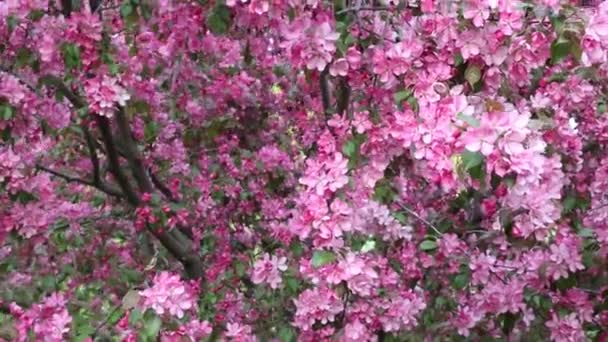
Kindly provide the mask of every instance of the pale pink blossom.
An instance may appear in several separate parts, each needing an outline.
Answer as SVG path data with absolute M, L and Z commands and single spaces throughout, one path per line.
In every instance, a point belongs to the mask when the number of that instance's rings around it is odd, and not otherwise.
M 195 306 L 195 295 L 187 284 L 181 280 L 179 276 L 168 272 L 164 271 L 157 274 L 153 280 L 153 286 L 139 292 L 140 296 L 143 298 L 142 307 L 146 309 L 150 308 L 160 315 L 167 313 L 178 318 L 182 318 L 184 314 Z

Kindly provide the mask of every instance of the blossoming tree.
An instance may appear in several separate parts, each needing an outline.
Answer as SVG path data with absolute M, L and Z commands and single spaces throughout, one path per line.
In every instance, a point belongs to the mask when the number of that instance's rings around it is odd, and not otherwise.
M 0 4 L 0 339 L 22 341 L 424 341 L 442 337 L 454 341 L 606 341 L 608 332 L 608 1 L 587 9 L 563 0 L 374 1 L 366 0 L 157 0 L 8 0 Z

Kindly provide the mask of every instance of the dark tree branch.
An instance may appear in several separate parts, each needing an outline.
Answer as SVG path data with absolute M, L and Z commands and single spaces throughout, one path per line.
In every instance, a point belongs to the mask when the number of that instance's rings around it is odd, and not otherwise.
M 68 182 L 77 183 L 94 187 L 103 192 L 109 195 L 119 198 L 123 198 L 123 195 L 120 191 L 102 183 L 94 181 L 90 181 L 85 179 L 68 175 L 41 165 L 37 163 L 36 168 L 40 170 L 51 174 L 55 176 L 63 179 Z
M 155 187 L 162 193 L 172 202 L 177 203 L 178 201 L 173 195 L 170 189 L 168 189 L 152 171 L 149 167 L 148 171 L 151 180 Z
M 342 78 L 339 82 L 339 93 L 336 100 L 336 113 L 341 114 L 345 112 L 348 108 L 351 93 L 351 89 L 346 79 Z
M 114 176 L 130 204 L 134 206 L 138 206 L 140 202 L 139 197 L 133 188 L 128 178 L 121 168 L 119 159 L 112 134 L 109 119 L 99 115 L 95 115 L 95 119 L 101 132 L 107 154 L 107 157 L 109 161 L 110 171 Z
M 93 180 L 101 182 L 100 168 L 99 161 L 94 140 L 90 132 L 86 126 L 82 127 L 89 151 L 90 157 L 93 167 Z
M 61 79 L 55 76 L 50 75 L 46 75 L 40 78 L 39 83 L 52 86 L 64 96 L 73 104 L 76 109 L 80 109 L 85 107 L 86 103 L 77 95 L 69 89 Z
M 195 279 L 202 279 L 204 275 L 204 264 L 202 259 L 192 248 L 192 241 L 176 230 L 158 230 L 149 226 L 148 229 L 174 257 L 182 263 L 188 277 Z M 101 133 L 102 139 L 109 165 L 110 171 L 116 179 L 125 197 L 130 205 L 137 207 L 140 203 L 139 196 L 133 188 L 127 176 L 121 168 L 119 158 L 119 153 L 113 135 L 109 119 L 103 116 L 93 114 Z M 142 190 L 152 192 L 153 188 L 146 173 L 143 163 L 130 134 L 130 129 L 122 108 L 116 113 L 120 135 L 124 135 L 125 153 L 137 181 Z M 66 86 L 61 79 L 53 76 L 47 76 L 40 79 L 42 83 L 52 86 L 69 100 L 75 108 L 80 109 L 85 107 L 86 103 Z M 76 182 L 76 178 L 61 174 L 62 178 Z M 144 173 L 142 178 L 141 171 Z
M 66 18 L 70 16 L 72 11 L 73 11 L 72 2 L 72 0 L 61 0 L 62 10 L 63 15 L 66 17 Z
M 329 69 L 329 64 L 321 73 L 319 78 L 322 101 L 324 113 L 328 116 L 330 115 L 331 103 L 330 97 L 330 93 L 328 77 Z
M 128 119 L 124 111 L 124 108 L 120 107 L 115 113 L 120 139 L 124 144 L 123 149 L 139 189 L 143 192 L 152 193 L 154 189 L 146 171 L 144 164 L 135 142 L 132 137 L 132 134 Z
M 93 181 L 96 186 L 101 187 L 106 187 L 101 175 L 100 162 L 97 153 L 96 144 L 94 139 L 89 130 L 86 126 L 82 127 L 84 133 L 87 144 L 89 151 L 91 162 L 93 166 Z M 117 190 L 116 192 L 120 193 L 121 198 L 125 196 Z

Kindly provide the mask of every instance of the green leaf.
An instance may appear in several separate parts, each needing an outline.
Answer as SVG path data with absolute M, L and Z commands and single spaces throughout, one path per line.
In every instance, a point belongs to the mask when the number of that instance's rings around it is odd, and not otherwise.
M 208 17 L 206 23 L 211 32 L 215 34 L 223 34 L 227 32 L 231 24 L 230 10 L 228 6 L 222 5 L 217 5 Z
M 560 72 L 554 74 L 549 77 L 548 82 L 562 82 L 566 80 L 568 76 L 568 74 L 564 72 Z
M 0 105 L 0 118 L 1 118 L 6 121 L 11 119 L 13 117 L 14 111 L 11 105 L 6 104 L 4 105 Z
M 437 248 L 437 244 L 436 241 L 430 240 L 424 240 L 420 245 L 420 249 L 424 251 L 426 251 L 433 250 Z
M 360 251 L 365 253 L 374 250 L 376 246 L 376 244 L 375 240 L 371 239 L 368 239 L 363 245 Z
M 396 190 L 392 186 L 389 181 L 384 180 L 380 180 L 376 185 L 374 189 L 374 193 L 373 197 L 375 200 L 385 204 L 391 203 L 397 194 Z
M 463 64 L 464 62 L 464 60 L 461 54 L 460 53 L 456 53 L 453 58 L 454 62 L 454 66 L 457 67 Z
M 395 104 L 400 108 L 402 108 L 402 102 L 405 101 L 409 104 L 410 108 L 417 113 L 419 109 L 419 105 L 417 100 L 412 91 L 408 89 L 406 89 L 395 93 L 394 96 Z
M 465 113 L 459 112 L 457 115 L 457 119 L 459 119 L 465 122 L 471 126 L 474 127 L 479 127 L 480 125 L 480 121 L 476 118 L 472 116 L 468 115 L 463 114 Z
M 413 94 L 411 90 L 407 89 L 395 93 L 394 96 L 395 103 L 398 105 L 400 105 L 402 101 L 403 101 L 409 98 Z
M 318 250 L 313 253 L 312 262 L 312 266 L 316 268 L 317 268 L 332 262 L 336 260 L 336 257 L 332 252 L 323 250 Z
M 465 80 L 469 83 L 471 87 L 474 87 L 481 79 L 481 71 L 479 67 L 476 65 L 472 64 L 468 66 L 467 65 L 464 76 Z
M 563 202 L 563 208 L 562 210 L 563 214 L 567 214 L 571 212 L 576 206 L 577 204 L 577 199 L 575 196 L 569 195 L 568 195 Z
M 296 335 L 293 329 L 294 328 L 292 328 L 288 326 L 284 326 L 279 330 L 278 335 L 279 339 L 283 342 L 295 342 L 296 340 Z
M 571 275 L 567 278 L 561 278 L 557 280 L 555 284 L 558 289 L 563 291 L 574 287 L 577 285 L 577 281 L 575 277 Z
M 80 50 L 77 45 L 71 43 L 63 44 L 63 54 L 65 67 L 68 69 L 76 69 L 80 67 L 81 63 L 81 59 Z
M 108 323 L 112 325 L 117 323 L 123 317 L 124 313 L 124 311 L 120 310 L 114 310 L 110 315 L 108 319 Z
M 463 273 L 459 274 L 454 277 L 452 284 L 456 289 L 463 289 L 468 285 L 469 281 L 469 275 L 468 271 Z
M 19 19 L 15 16 L 13 15 L 9 15 L 6 19 L 9 34 L 11 33 L 18 24 L 19 23 Z
M 147 3 L 141 3 L 140 6 L 141 13 L 143 17 L 146 21 L 151 19 L 151 18 L 153 14 L 153 9 L 151 5 Z
M 575 54 L 577 48 L 575 43 L 562 35 L 553 42 L 551 46 L 551 64 L 557 64 L 563 60 L 571 53 Z
M 556 15 L 550 17 L 550 20 L 555 32 L 560 35 L 563 30 L 566 18 L 562 15 Z
M 358 149 L 358 145 L 356 141 L 352 139 L 350 140 L 348 140 L 343 146 L 342 151 L 344 155 L 350 158 L 350 157 L 354 156 Z
M 127 0 L 123 2 L 120 8 L 120 13 L 123 18 L 129 17 L 134 12 L 134 8 L 130 0 Z
M 414 96 L 410 96 L 407 100 L 407 102 L 412 110 L 417 113 L 419 112 L 419 104 L 416 97 Z
M 595 235 L 594 230 L 593 230 L 589 228 L 582 228 L 578 233 L 579 236 L 586 238 L 593 238 Z
M 154 121 L 150 121 L 145 125 L 144 130 L 144 138 L 146 142 L 150 142 L 154 141 L 158 133 L 159 129 L 158 123 Z
M 297 293 L 300 287 L 300 283 L 299 282 L 296 278 L 292 277 L 286 277 L 286 287 L 290 292 L 294 294 Z
M 502 326 L 502 330 L 505 335 L 509 336 L 513 329 L 517 320 L 519 315 L 514 314 L 510 312 L 506 312 L 508 313 L 503 314 Z
M 478 166 L 482 165 L 483 161 L 483 155 L 479 152 L 473 152 L 466 150 L 461 155 L 462 160 L 462 164 L 464 168 L 464 170 L 468 171 Z
M 301 244 L 295 241 L 291 243 L 290 248 L 291 253 L 298 258 L 303 254 L 304 250 Z
M 403 224 L 405 224 L 407 220 L 406 218 L 406 215 L 402 212 L 396 212 L 391 215 L 400 223 Z
M 162 323 L 161 319 L 155 314 L 153 314 L 145 318 L 144 326 L 143 328 L 143 332 L 146 337 L 154 338 L 158 336 L 158 334 L 160 331 Z
M 35 58 L 34 54 L 29 49 L 25 48 L 19 48 L 17 51 L 15 67 L 20 68 L 24 66 L 29 65 L 33 63 Z

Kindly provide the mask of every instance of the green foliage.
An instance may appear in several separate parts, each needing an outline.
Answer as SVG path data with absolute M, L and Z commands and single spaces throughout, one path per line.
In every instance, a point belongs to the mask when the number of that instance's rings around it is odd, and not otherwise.
M 336 260 L 336 257 L 332 252 L 324 250 L 318 250 L 313 253 L 312 262 L 312 266 L 317 268 L 330 263 Z
M 459 112 L 456 117 L 461 120 L 473 127 L 479 127 L 480 125 L 480 121 L 476 118 L 472 116 L 468 115 L 463 114 L 465 113 Z
M 395 93 L 394 96 L 395 103 L 399 108 L 403 110 L 403 102 L 406 102 L 409 106 L 414 112 L 418 112 L 419 110 L 419 105 L 417 100 L 414 95 L 412 90 L 408 89 L 404 89 Z
M 580 39 L 577 37 L 576 32 L 564 30 L 551 45 L 551 63 L 555 65 L 561 62 L 569 56 L 571 56 L 577 60 L 580 60 L 582 49 L 580 45 Z
M 225 5 L 218 3 L 213 9 L 210 14 L 207 18 L 206 23 L 208 28 L 215 34 L 222 34 L 226 33 L 231 24 L 231 15 L 229 7 Z
M 67 43 L 63 45 L 62 50 L 64 61 L 65 66 L 67 70 L 79 69 L 81 66 L 81 59 L 80 48 L 75 44 L 71 43 Z
M 342 148 L 342 152 L 349 160 L 348 166 L 350 170 L 355 167 L 359 164 L 361 158 L 360 147 L 364 143 L 366 139 L 366 135 L 362 134 L 357 134 L 355 133 L 353 137 L 349 140 L 345 142 Z
M 433 250 L 437 248 L 437 242 L 433 240 L 424 240 L 420 245 L 420 249 L 424 251 L 428 251 Z
M 150 342 L 157 341 L 158 336 L 162 325 L 162 321 L 160 317 L 152 310 L 148 310 L 144 313 L 137 309 L 132 309 L 129 319 L 130 325 L 133 326 L 139 327 L 139 337 L 141 342 Z
M 373 199 L 381 203 L 387 204 L 392 202 L 397 194 L 396 190 L 394 188 L 388 180 L 382 179 L 375 184 Z
M 469 84 L 471 87 L 475 87 L 477 83 L 481 80 L 481 70 L 478 65 L 471 64 L 467 66 L 467 67 L 464 74 L 465 79 Z
M 460 272 L 452 278 L 452 286 L 456 289 L 460 290 L 463 289 L 468 286 L 468 285 L 470 281 L 470 271 L 467 265 L 461 265 L 460 270 Z
M 0 104 L 0 119 L 3 120 L 7 121 L 14 117 L 14 108 L 8 104 Z
M 281 342 L 294 342 L 297 340 L 297 336 L 293 328 L 288 326 L 284 326 L 279 330 L 278 335 L 279 338 Z

